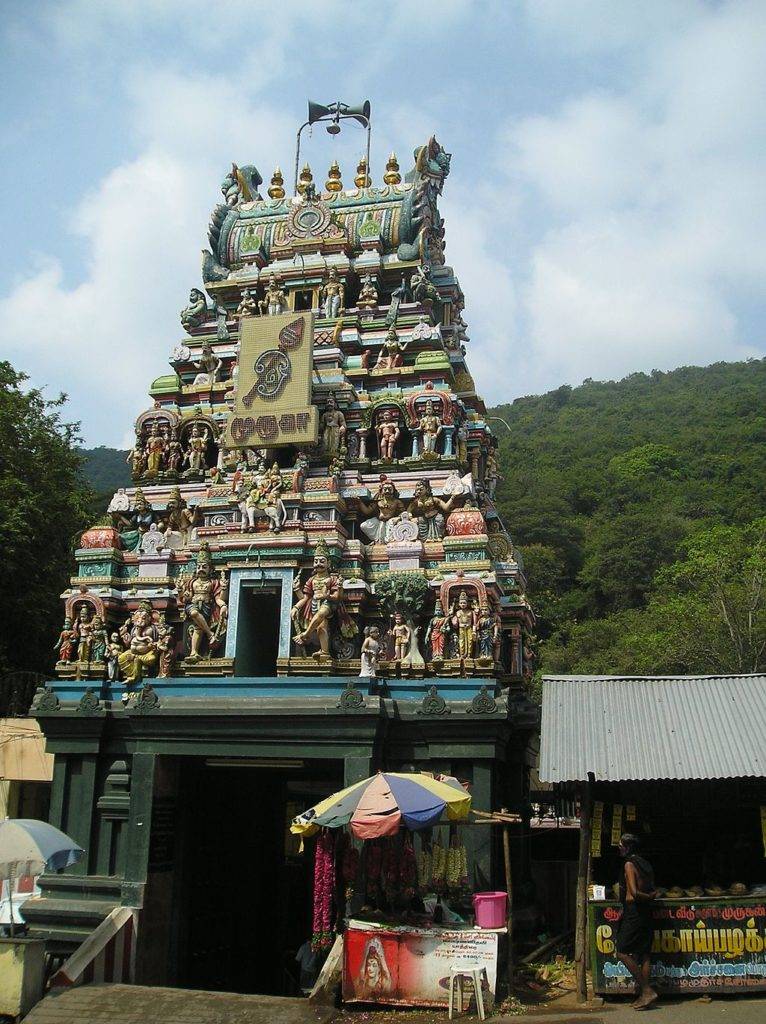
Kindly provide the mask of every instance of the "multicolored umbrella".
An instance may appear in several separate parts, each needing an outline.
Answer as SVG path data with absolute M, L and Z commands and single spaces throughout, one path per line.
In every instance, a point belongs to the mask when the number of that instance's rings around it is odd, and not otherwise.
M 471 797 L 456 779 L 449 777 L 436 778 L 423 773 L 380 772 L 376 775 L 354 784 L 327 798 L 294 819 L 290 829 L 295 834 L 310 835 L 322 828 L 337 828 L 349 824 L 354 835 L 360 839 L 371 839 L 395 834 L 401 825 L 412 830 L 425 829 L 437 824 L 443 816 L 452 821 L 466 818 L 471 804 Z

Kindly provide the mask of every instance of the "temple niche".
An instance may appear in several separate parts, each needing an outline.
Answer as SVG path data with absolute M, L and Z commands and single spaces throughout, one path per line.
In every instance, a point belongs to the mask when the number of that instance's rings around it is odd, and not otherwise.
M 180 312 L 179 336 L 170 340 L 170 368 L 150 384 L 150 407 L 135 420 L 135 442 L 127 457 L 133 484 L 118 491 L 108 506 L 108 519 L 82 534 L 57 650 L 59 676 L 102 681 L 104 694 L 132 684 L 194 676 L 249 679 L 349 675 L 371 666 L 377 679 L 480 678 L 501 689 L 529 670 L 533 619 L 511 539 L 494 503 L 500 476 L 494 438 L 465 360 L 469 341 L 463 291 L 445 256 L 445 227 L 437 205 L 449 174 L 450 156 L 434 138 L 414 150 L 413 169 L 403 177 L 393 153 L 379 185 L 361 163 L 348 189 L 337 163 L 319 180 L 305 164 L 292 197 L 278 167 L 266 189 L 254 164 L 234 165 L 221 186 L 223 200 L 212 212 L 201 272 Z M 390 594 L 381 580 L 401 581 Z

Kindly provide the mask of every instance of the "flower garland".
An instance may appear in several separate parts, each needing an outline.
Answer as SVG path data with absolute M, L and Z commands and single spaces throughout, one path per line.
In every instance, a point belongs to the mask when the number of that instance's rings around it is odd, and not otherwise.
M 315 850 L 313 907 L 313 931 L 311 947 L 316 952 L 331 948 L 334 939 L 333 930 L 333 908 L 335 881 L 334 848 L 335 844 L 333 834 L 328 830 L 323 830 L 317 838 Z

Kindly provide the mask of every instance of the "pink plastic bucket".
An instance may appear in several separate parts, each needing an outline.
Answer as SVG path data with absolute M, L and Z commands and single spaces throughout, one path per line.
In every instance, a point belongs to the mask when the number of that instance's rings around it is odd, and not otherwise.
M 480 928 L 501 928 L 506 926 L 507 892 L 486 892 L 474 894 L 473 901 L 476 923 Z

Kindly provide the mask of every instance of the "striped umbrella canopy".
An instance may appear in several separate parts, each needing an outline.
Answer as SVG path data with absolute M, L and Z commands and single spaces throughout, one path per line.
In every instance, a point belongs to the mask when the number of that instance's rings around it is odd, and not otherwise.
M 452 821 L 466 818 L 471 804 L 471 797 L 456 779 L 449 777 L 435 778 L 423 773 L 380 772 L 376 775 L 354 784 L 327 798 L 294 819 L 291 825 L 291 832 L 301 835 L 311 835 L 322 827 L 336 828 L 348 825 L 358 839 L 372 839 L 395 834 L 401 825 L 412 830 L 426 829 L 436 824 L 444 817 Z
M 83 856 L 84 852 L 72 839 L 50 824 L 35 819 L 7 819 L 0 822 L 0 877 L 5 879 L 27 875 L 39 875 L 45 870 L 56 871 L 75 863 Z

